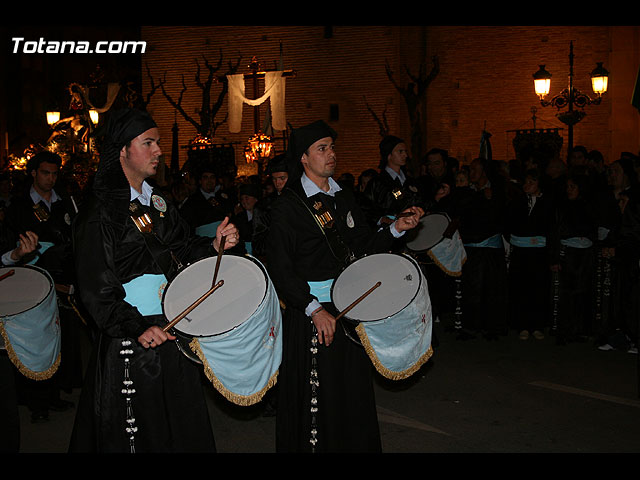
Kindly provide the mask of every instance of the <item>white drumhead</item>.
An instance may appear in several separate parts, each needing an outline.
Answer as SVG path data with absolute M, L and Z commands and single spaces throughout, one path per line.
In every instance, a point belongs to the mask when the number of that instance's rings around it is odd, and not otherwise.
M 192 337 L 216 335 L 230 330 L 252 317 L 265 298 L 267 290 L 267 278 L 261 267 L 250 258 L 227 254 L 222 256 L 216 283 L 222 279 L 225 283 L 199 305 L 174 327 L 178 331 Z M 166 288 L 163 299 L 163 311 L 169 322 L 178 316 L 211 288 L 217 257 L 209 257 L 192 264 L 180 272 Z
M 19 314 L 27 311 L 35 307 L 48 297 L 53 287 L 50 277 L 43 271 L 34 267 L 16 266 L 0 268 L 0 277 L 14 269 L 14 274 L 5 278 L 0 281 L 0 316 L 5 317 Z
M 432 248 L 442 240 L 444 234 L 450 223 L 448 215 L 440 213 L 432 213 L 422 217 L 415 229 L 407 232 L 407 240 L 406 244 L 407 248 L 415 252 L 420 252 L 428 250 Z
M 334 304 L 339 311 L 343 311 L 378 282 L 382 284 L 345 315 L 346 318 L 359 321 L 373 321 L 391 317 L 406 308 L 414 299 L 419 289 L 422 280 L 419 268 L 414 261 L 403 255 L 388 253 L 384 253 L 364 257 L 352 263 L 341 273 L 332 286 L 332 299 Z

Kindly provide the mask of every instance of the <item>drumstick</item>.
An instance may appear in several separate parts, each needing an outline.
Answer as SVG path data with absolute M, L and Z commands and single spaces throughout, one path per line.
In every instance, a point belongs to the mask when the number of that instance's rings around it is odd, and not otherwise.
M 224 250 L 224 247 L 226 236 L 223 235 L 220 241 L 217 259 L 213 278 L 212 283 L 212 287 L 215 285 L 218 273 L 222 255 Z
M 337 321 L 339 319 L 347 313 L 358 304 L 371 293 L 382 284 L 379 280 L 378 282 L 360 297 L 347 307 L 335 317 Z
M 180 314 L 173 320 L 165 326 L 162 330 L 166 332 L 172 328 L 187 315 L 199 305 L 215 291 L 224 284 L 224 280 L 220 280 L 220 281 L 198 299 L 190 306 L 188 307 Z
M 0 281 L 5 279 L 11 276 L 15 273 L 15 270 L 11 269 L 13 270 L 10 270 L 6 273 L 1 276 L 0 277 Z

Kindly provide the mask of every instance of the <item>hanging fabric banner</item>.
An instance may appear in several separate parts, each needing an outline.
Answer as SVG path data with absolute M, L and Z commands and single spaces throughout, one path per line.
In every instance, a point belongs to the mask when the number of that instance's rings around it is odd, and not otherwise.
M 285 78 L 282 71 L 265 72 L 265 89 L 263 94 L 260 98 L 254 99 L 248 99 L 245 94 L 245 89 L 244 74 L 227 75 L 229 90 L 229 131 L 232 133 L 237 133 L 241 131 L 242 112 L 244 103 L 254 107 L 260 105 L 269 99 L 271 108 L 272 125 L 275 130 L 286 130 L 285 107 Z

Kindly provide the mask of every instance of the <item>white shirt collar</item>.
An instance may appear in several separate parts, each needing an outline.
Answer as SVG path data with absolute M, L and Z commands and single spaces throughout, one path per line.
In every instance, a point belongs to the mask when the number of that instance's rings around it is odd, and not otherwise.
M 35 205 L 41 201 L 42 201 L 46 204 L 49 209 L 53 203 L 60 200 L 60 198 L 52 188 L 51 195 L 51 199 L 47 200 L 40 195 L 35 189 L 32 184 L 30 191 L 30 196 Z
M 138 192 L 137 190 L 130 186 L 131 196 L 131 202 L 137 199 L 140 203 L 146 206 L 150 206 L 151 197 L 153 189 L 146 181 L 143 181 L 142 186 L 142 192 Z
M 308 198 L 318 193 L 323 193 L 332 196 L 334 196 L 336 192 L 340 191 L 341 187 L 337 183 L 332 177 L 328 178 L 330 189 L 326 192 L 321 189 L 303 173 L 301 178 L 302 186 Z
M 394 180 L 397 178 L 400 180 L 401 184 L 404 184 L 406 177 L 403 171 L 401 170 L 397 172 L 388 166 L 387 167 L 386 165 L 385 170 Z
M 200 188 L 200 191 L 205 198 L 206 199 L 208 200 L 209 199 L 216 196 L 217 188 L 217 186 L 215 190 L 214 188 L 214 192 L 207 192 Z

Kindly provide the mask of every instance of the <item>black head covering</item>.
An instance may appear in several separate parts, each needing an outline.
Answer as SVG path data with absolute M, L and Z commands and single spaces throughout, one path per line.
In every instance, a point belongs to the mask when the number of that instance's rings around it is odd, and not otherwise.
M 397 145 L 405 142 L 400 138 L 392 135 L 384 136 L 379 145 L 380 154 L 380 158 L 379 169 L 384 169 L 387 164 L 387 159 L 389 155 Z
M 119 213 L 127 214 L 127 207 L 122 205 L 130 201 L 130 191 L 129 184 L 120 163 L 120 151 L 132 140 L 149 129 L 158 126 L 148 113 L 140 110 L 128 108 L 111 112 L 105 123 L 97 130 L 95 135 L 100 143 L 100 160 L 94 181 L 93 188 L 94 193 L 109 209 Z
M 287 172 L 287 163 L 285 154 L 280 154 L 273 157 L 269 162 L 266 173 L 270 175 L 277 172 Z
M 238 196 L 243 195 L 247 195 L 259 199 L 262 197 L 262 189 L 261 185 L 252 183 L 246 183 L 239 186 L 238 191 Z
M 294 130 L 291 133 L 289 147 L 287 154 L 288 173 L 295 177 L 300 176 L 303 170 L 300 161 L 306 150 L 315 142 L 323 138 L 330 137 L 335 141 L 337 134 L 326 122 L 319 120 L 312 123 Z

